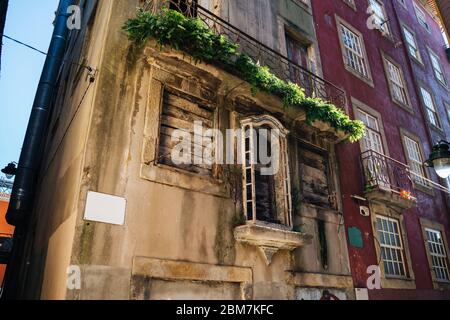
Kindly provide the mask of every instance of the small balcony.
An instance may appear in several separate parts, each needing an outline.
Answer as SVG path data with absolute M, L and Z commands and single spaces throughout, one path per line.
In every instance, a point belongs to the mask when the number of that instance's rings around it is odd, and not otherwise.
M 408 209 L 416 206 L 417 200 L 414 191 L 414 185 L 411 178 L 409 166 L 389 157 L 375 151 L 369 150 L 361 154 L 361 160 L 364 173 L 364 194 L 368 200 L 382 202 L 403 209 Z
M 13 239 L 12 234 L 6 234 L 0 233 L 0 264 L 7 264 L 9 257 L 11 253 L 13 243 Z
M 320 77 L 289 59 L 285 56 L 262 43 L 208 10 L 197 4 L 197 1 L 191 0 L 165 0 L 159 1 L 155 0 L 148 3 L 145 9 L 154 12 L 158 11 L 165 7 L 179 11 L 187 16 L 199 18 L 217 34 L 225 36 L 231 41 L 239 45 L 239 51 L 246 54 L 261 65 L 269 67 L 272 73 L 273 73 L 282 80 L 294 82 L 304 89 L 307 96 L 314 97 L 318 97 L 330 102 L 342 109 L 347 113 L 345 92 L 330 82 Z

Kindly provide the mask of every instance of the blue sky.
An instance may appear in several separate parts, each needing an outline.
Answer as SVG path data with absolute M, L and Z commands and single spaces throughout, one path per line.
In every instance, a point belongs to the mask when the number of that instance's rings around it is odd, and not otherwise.
M 33 101 L 45 58 L 45 56 L 4 38 L 1 61 L 0 82 L 0 167 L 2 168 L 11 161 L 18 161 Z M 58 5 L 58 0 L 42 0 L 38 1 L 22 0 L 11 0 L 9 4 L 5 29 L 5 34 L 26 43 L 43 51 L 47 52 L 53 30 L 54 14 Z

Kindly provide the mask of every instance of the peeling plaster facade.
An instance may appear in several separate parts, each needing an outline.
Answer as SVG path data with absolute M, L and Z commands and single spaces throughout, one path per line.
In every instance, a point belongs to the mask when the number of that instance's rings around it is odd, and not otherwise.
M 167 49 L 157 50 L 153 39 L 141 50 L 133 49 L 120 27 L 134 14 L 141 1 L 88 1 L 86 12 L 93 12 L 82 20 L 85 27 L 78 35 L 72 34 L 67 57 L 95 67 L 98 71 L 95 81 L 89 89 L 85 71 L 66 65 L 60 75 L 60 88 L 50 122 L 32 222 L 29 230 L 28 265 L 23 277 L 21 297 L 55 299 L 303 299 L 320 297 L 326 288 L 341 299 L 353 299 L 354 295 L 340 201 L 335 145 L 344 137 L 323 124 L 305 125 L 303 110 L 284 110 L 280 99 L 261 92 L 253 97 L 249 84 L 216 66 L 193 62 L 180 52 Z M 231 166 L 215 166 L 209 175 L 196 174 L 157 162 L 165 90 L 175 92 L 186 101 L 201 101 L 214 109 L 214 126 L 219 129 L 239 128 L 241 119 L 255 115 L 270 116 L 291 132 L 286 137 L 293 197 L 292 226 L 287 228 L 264 222 L 255 225 L 243 222 L 242 173 Z M 212 1 L 203 4 L 277 51 L 286 52 L 283 27 L 288 25 L 311 44 L 308 54 L 317 72 L 321 73 L 320 60 L 310 9 L 288 1 L 255 1 L 244 2 Z M 127 199 L 124 226 L 84 220 L 86 198 L 89 190 Z M 81 290 L 67 290 L 67 268 L 72 265 L 79 266 L 81 271 Z M 292 15 L 292 5 L 308 19 L 298 21 Z M 255 26 L 263 21 L 266 31 Z
M 360 204 L 351 195 L 364 196 L 364 174 L 360 165 L 361 145 L 342 143 L 344 136 L 322 123 L 305 124 L 303 110 L 284 109 L 279 98 L 260 92 L 252 96 L 250 85 L 229 71 L 211 64 L 193 63 L 189 57 L 169 48 L 158 50 L 153 39 L 142 50 L 132 47 L 120 27 L 144 1 L 86 1 L 82 31 L 72 33 L 66 57 L 96 68 L 95 82 L 89 85 L 86 69 L 65 65 L 60 75 L 60 87 L 50 120 L 32 220 L 28 231 L 27 264 L 21 270 L 19 296 L 36 299 L 319 299 L 325 289 L 341 299 L 355 299 L 355 288 L 366 288 L 367 266 L 378 265 L 380 252 L 374 241 L 377 213 L 397 219 L 401 225 L 408 278 L 391 279 L 382 273 L 382 290 L 369 290 L 369 298 L 449 298 L 446 286 L 432 280 L 421 226 L 433 227 L 436 222 L 449 237 L 448 200 L 440 192 L 429 193 L 418 190 L 418 207 L 399 197 L 375 194 L 368 205 L 370 212 L 368 218 L 359 214 Z M 449 122 L 444 122 L 442 132 L 430 132 L 416 87 L 419 80 L 431 85 L 438 99 L 448 97 L 446 91 L 435 83 L 432 73 L 408 66 L 408 53 L 395 45 L 401 34 L 394 12 L 403 20 L 413 24 L 411 17 L 402 13 L 400 5 L 386 1 L 394 39 L 384 39 L 375 31 L 366 29 L 366 1 L 356 1 L 356 9 L 340 0 L 307 2 L 287 0 L 203 1 L 201 5 L 270 48 L 287 56 L 292 55 L 291 38 L 303 49 L 304 67 L 344 89 L 347 95 L 347 111 L 354 117 L 358 107 L 382 118 L 383 143 L 389 156 L 402 162 L 407 161 L 401 142 L 402 130 L 413 132 L 423 142 L 424 154 L 428 154 L 433 140 L 448 133 Z M 242 167 L 230 165 L 206 167 L 198 169 L 175 167 L 161 160 L 161 146 L 168 147 L 162 133 L 166 124 L 182 126 L 184 120 L 197 117 L 195 113 L 210 115 L 211 126 L 220 130 L 241 128 L 241 123 L 253 117 L 279 124 L 286 130 L 286 144 L 290 173 L 292 224 L 287 226 L 261 221 L 255 224 L 245 220 L 243 198 Z M 363 34 L 372 75 L 371 81 L 363 81 L 344 68 L 336 23 L 339 19 L 348 22 Z M 88 192 L 97 192 L 126 199 L 125 223 L 118 225 L 86 220 L 84 216 Z M 410 109 L 392 102 L 381 57 L 383 53 L 401 64 L 407 85 Z M 82 287 L 78 290 L 67 290 L 67 267 L 80 266 Z M 278 212 L 285 212 L 280 181 L 275 179 L 274 203 Z M 363 248 L 357 248 L 349 240 L 348 228 L 360 229 Z M 174 100 L 193 112 L 188 116 L 168 107 Z M 445 109 L 437 110 L 445 121 Z M 430 47 L 438 44 L 428 38 Z

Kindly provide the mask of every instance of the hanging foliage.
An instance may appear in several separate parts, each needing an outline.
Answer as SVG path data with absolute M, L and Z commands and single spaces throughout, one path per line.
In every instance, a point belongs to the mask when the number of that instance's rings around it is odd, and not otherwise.
M 235 69 L 242 77 L 252 85 L 252 92 L 255 93 L 259 90 L 278 96 L 283 100 L 284 107 L 303 107 L 306 111 L 306 120 L 309 124 L 317 120 L 324 121 L 337 130 L 343 131 L 349 135 L 349 141 L 354 142 L 362 138 L 365 130 L 364 124 L 358 120 L 352 120 L 340 109 L 334 105 L 319 98 L 306 97 L 304 90 L 294 83 L 284 81 L 273 74 L 267 66 L 262 66 L 252 60 L 248 55 L 239 53 L 237 44 L 233 43 L 222 35 L 217 35 L 200 19 L 187 17 L 177 11 L 165 8 L 156 14 L 139 9 L 136 17 L 128 20 L 123 27 L 130 41 L 141 47 L 151 38 L 155 39 L 160 47 L 169 46 L 177 50 L 181 50 L 191 55 L 196 62 L 220 63 Z

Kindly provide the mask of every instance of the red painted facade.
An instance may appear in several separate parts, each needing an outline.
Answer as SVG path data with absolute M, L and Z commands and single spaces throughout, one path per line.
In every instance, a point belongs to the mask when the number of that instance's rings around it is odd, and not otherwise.
M 378 30 L 372 30 L 367 27 L 368 12 L 368 0 L 355 0 L 356 10 L 341 0 L 312 1 L 314 16 L 324 78 L 343 88 L 347 94 L 349 114 L 354 118 L 352 102 L 352 97 L 364 103 L 379 112 L 387 141 L 386 152 L 389 156 L 403 163 L 408 163 L 403 147 L 400 127 L 414 134 L 420 139 L 425 157 L 429 155 L 433 143 L 440 139 L 446 138 L 445 132 L 450 134 L 450 126 L 444 105 L 444 100 L 450 104 L 450 95 L 448 90 L 438 83 L 434 75 L 426 46 L 430 47 L 438 54 L 448 80 L 450 77 L 450 66 L 445 56 L 442 37 L 437 23 L 427 14 L 428 22 L 432 31 L 428 32 L 418 23 L 413 6 L 413 0 L 405 0 L 406 8 L 397 0 L 383 0 L 388 17 L 393 39 L 386 38 Z M 416 289 L 391 289 L 369 290 L 369 299 L 450 299 L 450 290 L 433 290 L 433 284 L 420 222 L 420 217 L 442 224 L 445 228 L 448 243 L 450 240 L 450 212 L 447 199 L 442 191 L 434 190 L 434 196 L 417 190 L 417 207 L 402 211 L 406 228 L 401 230 L 406 236 L 409 248 L 414 280 Z M 371 218 L 359 214 L 359 203 L 350 196 L 354 195 L 363 196 L 364 178 L 360 159 L 361 149 L 358 143 L 352 144 L 346 143 L 338 147 L 341 187 L 346 230 L 350 227 L 356 227 L 361 230 L 363 237 L 363 248 L 348 246 L 354 284 L 355 288 L 365 288 L 368 277 L 366 270 L 368 266 L 378 264 L 371 222 Z M 348 71 L 344 66 L 337 27 L 337 16 L 359 31 L 363 36 L 374 87 L 369 85 Z M 413 113 L 409 112 L 392 101 L 382 59 L 382 52 L 388 55 L 401 66 L 407 86 Z M 444 131 L 430 129 L 418 86 L 421 82 L 432 89 Z M 409 56 L 401 28 L 400 21 L 408 25 L 416 34 L 424 65 L 416 64 Z M 426 169 L 431 180 L 442 183 L 432 170 Z

